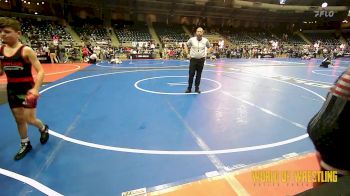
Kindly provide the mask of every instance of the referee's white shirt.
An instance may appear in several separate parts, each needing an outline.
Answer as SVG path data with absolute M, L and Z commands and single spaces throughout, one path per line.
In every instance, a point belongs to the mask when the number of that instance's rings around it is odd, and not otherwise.
M 198 42 L 197 37 L 193 37 L 189 39 L 187 43 L 187 46 L 190 47 L 190 57 L 193 58 L 198 59 L 207 57 L 206 56 L 206 48 L 210 48 L 210 44 L 207 38 L 201 37 L 203 38 L 199 41 Z

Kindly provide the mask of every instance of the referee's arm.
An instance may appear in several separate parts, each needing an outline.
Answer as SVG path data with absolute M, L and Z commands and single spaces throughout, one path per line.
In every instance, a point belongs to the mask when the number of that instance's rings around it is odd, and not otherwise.
M 188 47 L 191 47 L 191 42 L 189 39 L 185 45 L 184 43 L 184 51 L 186 55 L 189 55 Z
M 190 54 L 188 53 L 188 49 L 187 44 L 184 44 L 184 51 L 186 55 Z

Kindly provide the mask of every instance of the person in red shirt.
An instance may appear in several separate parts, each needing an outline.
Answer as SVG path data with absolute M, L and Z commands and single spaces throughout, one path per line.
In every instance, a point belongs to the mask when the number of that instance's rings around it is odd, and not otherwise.
M 82 53 L 84 62 L 86 58 L 87 59 L 88 58 L 90 53 L 89 49 L 85 46 L 84 48 L 83 46 Z
M 36 117 L 36 110 L 37 100 L 39 96 L 39 88 L 41 87 L 44 77 L 44 71 L 34 51 L 29 47 L 22 44 L 19 40 L 21 33 L 20 24 L 17 20 L 10 18 L 0 17 L 0 36 L 3 42 L 3 44 L 0 49 L 0 76 L 5 72 L 7 79 L 7 90 L 8 102 L 16 122 L 21 141 L 21 146 L 14 158 L 16 160 L 20 160 L 32 149 L 27 132 L 27 125 L 29 124 L 37 127 L 40 132 L 40 141 L 43 145 L 49 140 L 48 126 L 44 124 L 41 120 Z M 31 71 L 32 65 L 37 73 L 36 81 L 34 80 Z

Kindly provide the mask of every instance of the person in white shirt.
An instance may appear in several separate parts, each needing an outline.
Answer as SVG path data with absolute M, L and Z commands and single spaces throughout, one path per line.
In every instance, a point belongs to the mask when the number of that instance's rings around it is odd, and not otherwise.
M 90 54 L 89 61 L 89 63 L 91 63 L 95 64 L 96 63 L 98 58 L 96 54 L 94 52 L 91 56 Z
M 101 50 L 100 46 L 96 45 L 94 48 L 93 54 L 94 52 L 96 54 L 99 59 L 100 57 Z
M 203 69 L 206 56 L 206 47 L 207 49 L 207 53 L 211 53 L 212 49 L 208 40 L 208 39 L 203 37 L 203 28 L 199 27 L 196 31 L 196 36 L 189 39 L 187 43 L 187 44 L 184 45 L 185 55 L 189 56 L 188 55 L 188 47 L 190 47 L 190 51 L 189 55 L 190 59 L 189 72 L 188 87 L 185 93 L 191 93 L 191 91 L 193 83 L 194 76 L 196 75 L 195 84 L 195 92 L 197 93 L 201 93 L 200 89 L 199 89 L 201 78 L 201 76 Z
M 109 63 L 112 64 L 121 64 L 122 62 L 118 57 L 116 54 L 115 57 L 111 59 Z

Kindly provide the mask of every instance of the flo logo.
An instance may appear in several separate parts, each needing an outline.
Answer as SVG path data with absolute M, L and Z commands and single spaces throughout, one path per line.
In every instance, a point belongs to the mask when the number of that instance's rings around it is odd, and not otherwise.
M 333 17 L 335 13 L 333 12 L 335 11 L 330 11 L 320 10 L 322 11 L 317 10 L 319 11 L 314 11 L 315 15 L 315 17 L 324 17 L 329 18 Z

